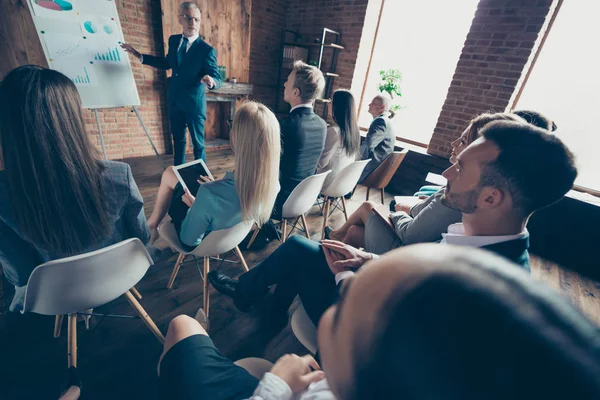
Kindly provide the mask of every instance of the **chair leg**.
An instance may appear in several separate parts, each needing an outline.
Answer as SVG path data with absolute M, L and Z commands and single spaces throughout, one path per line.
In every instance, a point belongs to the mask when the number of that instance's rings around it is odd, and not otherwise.
M 324 216 L 322 228 L 322 234 L 321 239 L 322 241 L 325 237 L 325 226 L 326 228 L 329 212 L 330 204 L 331 202 L 329 198 L 326 201 L 324 208 Z
M 152 332 L 163 345 L 165 341 L 165 339 L 163 335 L 158 328 L 154 322 L 150 317 L 131 292 L 132 291 L 128 291 L 124 294 L 131 305 L 137 312 L 146 325 Z
M 369 186 L 368 188 L 367 186 L 366 201 L 367 201 L 369 200 L 370 190 Z
M 348 220 L 347 209 L 346 205 L 346 201 L 343 195 L 341 198 L 342 205 L 343 207 L 343 211 L 345 218 L 346 222 Z
M 167 287 L 169 289 L 171 289 L 174 283 L 174 281 L 177 275 L 181 265 L 185 256 L 184 254 L 180 253 L 175 264 L 168 282 Z
M 302 223 L 304 227 L 306 237 L 309 239 L 310 239 L 310 234 L 307 223 L 304 213 L 301 217 Z
M 250 271 L 249 270 L 248 266 L 242 253 L 238 246 L 235 246 L 234 250 L 240 261 L 242 265 L 246 272 Z
M 255 240 L 260 230 L 261 229 L 257 227 L 254 231 L 254 232 L 249 242 L 248 243 L 246 248 L 249 249 Z
M 68 367 L 77 367 L 77 314 L 73 313 L 68 315 L 68 342 L 67 346 L 68 356 Z
M 142 296 L 138 290 L 134 287 L 131 288 L 132 293 L 136 296 L 138 300 L 141 300 L 142 298 Z
M 286 240 L 287 234 L 287 220 L 284 218 L 282 218 L 282 242 L 283 244 Z
M 381 188 L 381 203 L 384 204 L 385 204 L 384 199 L 384 188 Z
M 60 336 L 62 323 L 63 321 L 64 315 L 56 315 L 55 320 L 54 334 L 54 338 L 58 338 Z
M 203 285 L 204 283 L 203 298 L 203 308 L 205 313 L 208 318 L 209 314 L 209 294 L 208 275 L 210 267 L 210 261 L 209 257 L 204 257 L 204 271 L 203 276 L 204 280 Z

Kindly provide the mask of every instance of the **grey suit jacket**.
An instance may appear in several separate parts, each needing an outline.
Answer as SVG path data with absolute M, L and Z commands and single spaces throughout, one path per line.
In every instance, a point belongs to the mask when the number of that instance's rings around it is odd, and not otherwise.
M 369 128 L 366 138 L 361 145 L 361 156 L 363 160 L 371 158 L 371 160 L 364 169 L 358 183 L 363 182 L 369 174 L 375 170 L 394 150 L 395 140 L 395 134 L 390 120 L 388 115 L 381 115 L 373 120 Z
M 72 255 L 73 254 L 58 254 L 51 249 L 47 249 L 31 241 L 21 232 L 16 223 L 9 198 L 4 172 L 0 173 L 0 259 L 5 277 L 15 288 L 15 294 L 10 307 L 11 312 L 21 310 L 27 283 L 33 269 L 44 262 Z M 113 231 L 102 242 L 94 243 L 81 253 L 84 253 L 102 248 L 129 238 L 137 237 L 145 244 L 150 240 L 150 234 L 143 208 L 143 199 L 133 178 L 129 165 L 121 162 L 104 161 L 103 185 L 108 205 L 109 219 Z

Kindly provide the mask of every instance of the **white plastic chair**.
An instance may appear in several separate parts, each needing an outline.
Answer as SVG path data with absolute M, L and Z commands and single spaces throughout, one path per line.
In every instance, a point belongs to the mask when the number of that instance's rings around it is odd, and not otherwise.
M 281 219 L 282 227 L 282 242 L 285 242 L 288 235 L 287 233 L 288 219 L 294 219 L 291 232 L 296 229 L 296 224 L 301 220 L 306 237 L 310 239 L 310 234 L 306 220 L 305 215 L 314 204 L 320 191 L 321 191 L 326 177 L 332 171 L 327 171 L 320 174 L 310 176 L 301 181 L 292 191 L 282 207 L 282 215 Z M 248 249 L 251 246 L 259 232 L 259 229 L 255 229 L 254 233 L 247 246 Z
M 203 304 L 203 308 L 207 316 L 209 315 L 209 290 L 207 277 L 210 267 L 210 258 L 225 254 L 232 250 L 234 250 L 242 265 L 245 271 L 250 271 L 248 267 L 241 251 L 238 246 L 241 241 L 245 238 L 250 231 L 253 225 L 253 221 L 244 221 L 230 228 L 214 231 L 207 235 L 195 249 L 188 251 L 181 242 L 173 224 L 169 222 L 164 223 L 158 227 L 159 235 L 168 242 L 172 249 L 180 253 L 175 264 L 168 283 L 167 288 L 171 289 L 180 268 L 186 258 L 191 255 L 194 259 L 189 262 L 196 262 L 196 257 L 203 257 L 204 261 L 203 273 L 201 273 L 204 283 Z
M 352 191 L 357 184 L 360 177 L 364 169 L 371 159 L 367 159 L 353 162 L 344 168 L 334 179 L 321 193 L 325 198 L 323 211 L 324 219 L 322 227 L 322 234 L 321 239 L 324 238 L 325 229 L 329 217 L 330 207 L 335 200 L 341 199 L 342 208 L 346 221 L 348 217 L 345 198 L 344 196 Z
M 311 354 L 315 355 L 317 351 L 317 328 L 307 314 L 302 304 L 301 303 L 294 312 L 292 316 L 290 325 L 294 334 L 300 343 L 311 352 Z
M 29 312 L 56 316 L 55 335 L 59 333 L 63 315 L 68 314 L 68 366 L 77 366 L 77 313 L 103 305 L 119 297 L 123 294 L 148 327 L 163 344 L 163 335 L 132 293 L 133 286 L 141 280 L 153 262 L 140 239 L 132 238 L 92 252 L 47 262 L 35 268 L 28 281 L 22 313 Z
M 274 364 L 267 360 L 260 358 L 253 357 L 249 357 L 234 361 L 236 365 L 245 369 L 246 371 L 259 380 L 263 379 L 264 374 L 270 371 Z

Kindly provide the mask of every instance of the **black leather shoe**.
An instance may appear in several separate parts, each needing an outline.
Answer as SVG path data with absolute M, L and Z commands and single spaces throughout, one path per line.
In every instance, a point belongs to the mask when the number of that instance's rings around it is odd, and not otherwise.
M 237 291 L 238 281 L 230 278 L 229 276 L 222 274 L 215 270 L 208 273 L 208 279 L 211 284 L 216 290 L 225 295 L 232 298 L 234 304 L 238 310 L 244 312 L 248 311 L 251 306 L 251 304 L 243 299 Z

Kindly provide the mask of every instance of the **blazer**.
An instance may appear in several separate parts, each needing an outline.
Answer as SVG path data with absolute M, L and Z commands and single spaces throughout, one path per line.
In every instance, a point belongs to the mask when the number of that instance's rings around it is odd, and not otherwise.
M 372 172 L 393 152 L 395 143 L 395 134 L 390 120 L 387 115 L 383 114 L 373 120 L 369 128 L 366 138 L 361 145 L 361 156 L 363 160 L 371 158 L 371 160 L 366 166 L 359 180 L 361 182 Z
M 142 63 L 161 69 L 172 69 L 172 75 L 169 81 L 168 96 L 168 103 L 170 107 L 176 107 L 185 112 L 206 116 L 206 85 L 200 82 L 203 76 L 208 75 L 214 79 L 215 85 L 211 90 L 219 88 L 222 84 L 221 78 L 217 66 L 216 50 L 199 38 L 195 40 L 183 58 L 181 65 L 177 66 L 177 51 L 183 35 L 179 34 L 170 36 L 168 43 L 168 53 L 166 57 L 158 57 L 144 54 Z
M 286 119 L 280 121 L 280 125 L 282 142 L 282 155 L 280 161 L 280 176 L 281 192 L 290 192 L 304 179 L 314 174 L 319 160 L 324 147 L 327 129 L 326 122 L 313 112 L 313 109 L 309 107 L 300 107 L 293 110 Z
M 106 168 L 102 176 L 106 199 L 111 232 L 105 239 L 88 247 L 82 253 L 93 251 L 130 238 L 137 237 L 145 244 L 150 240 L 150 234 L 143 208 L 143 199 L 133 178 L 129 164 L 111 161 L 103 161 Z M 29 240 L 18 228 L 13 213 L 6 184 L 4 170 L 0 174 L 0 261 L 5 276 L 10 283 L 15 286 L 15 294 L 10 307 L 10 311 L 19 311 L 22 307 L 26 286 L 33 269 L 42 263 L 72 255 L 73 254 L 59 254 Z

